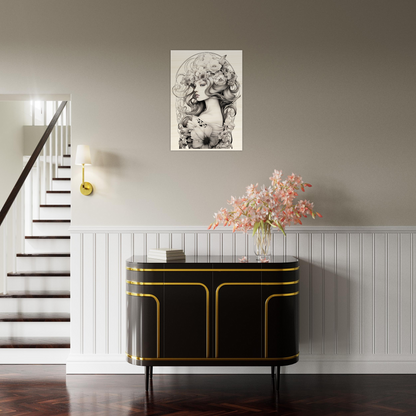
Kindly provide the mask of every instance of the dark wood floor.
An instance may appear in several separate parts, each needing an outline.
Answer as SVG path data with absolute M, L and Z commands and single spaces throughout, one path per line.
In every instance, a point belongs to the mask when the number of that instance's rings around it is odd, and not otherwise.
M 279 396 L 274 392 L 270 375 L 154 375 L 153 388 L 146 394 L 144 390 L 144 377 L 129 375 L 65 375 L 65 366 L 21 365 L 0 365 L 0 415 L 73 415 L 103 415 L 108 416 L 141 415 L 173 415 L 178 416 L 201 415 L 208 416 L 221 415 L 300 415 L 304 416 L 343 415 L 390 415 L 416 415 L 416 375 L 283 375 L 281 379 L 281 390 Z

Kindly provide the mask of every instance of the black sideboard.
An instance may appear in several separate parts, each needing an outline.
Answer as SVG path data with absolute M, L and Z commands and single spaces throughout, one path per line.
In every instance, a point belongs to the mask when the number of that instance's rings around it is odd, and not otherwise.
M 132 364 L 146 367 L 146 390 L 153 366 L 266 366 L 277 367 L 279 376 L 281 366 L 295 364 L 299 358 L 298 320 L 299 316 L 299 263 L 295 257 L 273 257 L 269 263 L 257 263 L 254 258 L 245 263 L 240 263 L 238 259 L 230 257 L 189 257 L 183 262 L 158 262 L 144 256 L 134 256 L 126 262 L 127 330 L 127 361 Z

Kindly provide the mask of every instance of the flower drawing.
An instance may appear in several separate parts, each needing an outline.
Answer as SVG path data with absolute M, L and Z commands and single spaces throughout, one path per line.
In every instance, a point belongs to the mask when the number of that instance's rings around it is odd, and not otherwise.
M 236 102 L 241 96 L 240 85 L 237 76 L 226 55 L 222 56 L 212 52 L 202 52 L 191 56 L 180 66 L 175 78 L 175 84 L 171 90 L 176 99 L 175 106 L 179 137 L 179 149 L 197 149 L 212 150 L 216 149 L 229 150 L 233 149 L 233 132 L 237 110 Z M 196 118 L 204 121 L 205 127 L 198 126 L 195 122 Z

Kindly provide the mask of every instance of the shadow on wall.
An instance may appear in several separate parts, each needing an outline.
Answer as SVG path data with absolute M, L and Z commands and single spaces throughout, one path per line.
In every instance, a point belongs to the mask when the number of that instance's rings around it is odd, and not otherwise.
M 324 268 L 319 264 L 305 260 L 300 260 L 300 298 L 299 339 L 301 356 L 317 355 L 322 357 L 322 366 L 325 362 L 325 356 L 329 358 L 341 354 L 344 360 L 351 356 L 352 334 L 357 333 L 356 323 L 351 318 L 351 311 L 359 303 L 355 296 L 357 283 L 348 277 L 347 266 L 337 266 Z M 319 362 L 315 371 L 323 371 Z
M 371 212 L 363 210 L 357 196 L 353 194 L 353 188 L 347 189 L 335 183 L 329 183 L 328 180 L 322 179 L 319 183 L 319 190 L 314 191 L 313 187 L 306 196 L 300 195 L 300 196 L 309 200 L 315 202 L 315 209 L 322 214 L 326 224 L 334 224 L 342 226 L 346 225 L 363 226 L 371 224 L 372 220 Z M 308 225 L 321 225 L 308 218 L 304 223 Z M 342 205 L 342 218 L 339 217 L 340 208 Z
M 100 169 L 103 168 L 107 170 L 116 170 L 120 168 L 123 164 L 122 159 L 118 153 L 110 152 L 99 150 L 95 150 L 93 154 L 92 159 L 93 165 Z
M 92 148 L 92 166 L 86 168 L 86 172 L 85 174 L 88 179 L 94 186 L 94 193 L 107 197 L 112 194 L 109 190 L 117 186 L 120 181 L 121 176 L 122 166 L 126 163 L 120 155 L 119 153 L 104 151 Z

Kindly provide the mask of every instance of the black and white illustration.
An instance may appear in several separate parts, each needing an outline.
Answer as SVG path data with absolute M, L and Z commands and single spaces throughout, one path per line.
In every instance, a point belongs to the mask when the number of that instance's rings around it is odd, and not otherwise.
M 171 150 L 185 151 L 190 150 L 221 151 L 242 150 L 242 51 L 171 51 Z

